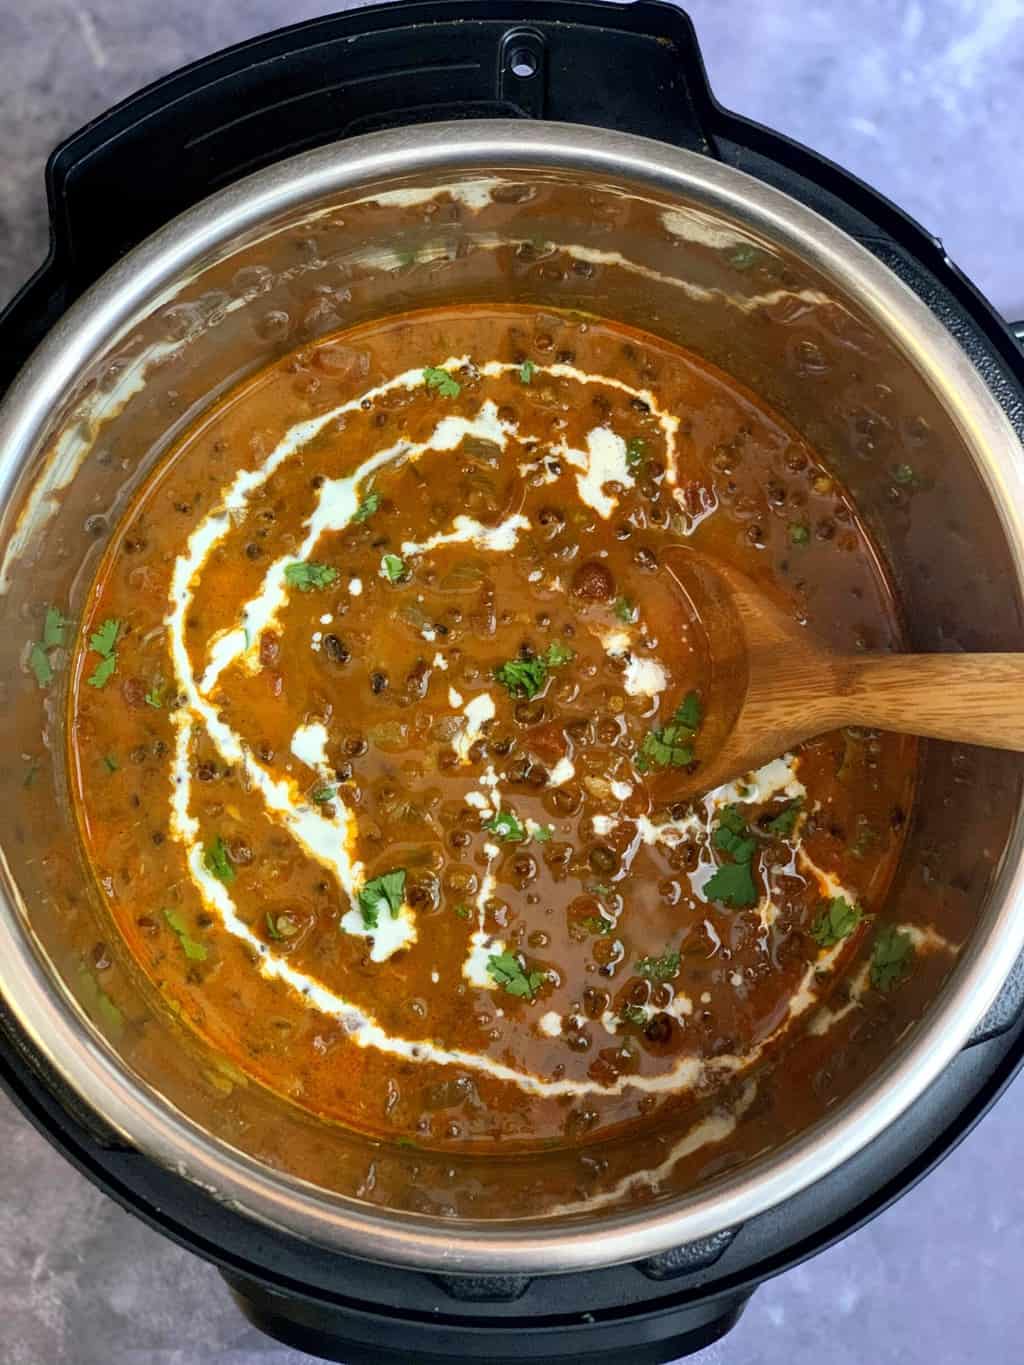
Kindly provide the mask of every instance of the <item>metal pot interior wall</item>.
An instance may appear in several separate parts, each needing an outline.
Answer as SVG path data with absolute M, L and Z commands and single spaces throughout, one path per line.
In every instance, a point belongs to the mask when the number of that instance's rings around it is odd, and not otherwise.
M 513 1204 L 520 1215 L 589 1227 L 602 1213 L 587 1198 L 603 1193 L 611 1220 L 635 1193 L 632 1176 L 669 1158 L 681 1132 L 655 1133 L 649 1152 L 608 1146 L 599 1175 L 571 1149 L 496 1164 L 381 1145 L 313 1121 L 209 1056 L 117 952 L 101 901 L 80 858 L 64 775 L 64 671 L 44 692 L 25 669 L 27 642 L 37 637 L 43 605 L 53 601 L 78 618 L 91 575 L 123 508 L 177 434 L 239 379 L 297 346 L 364 319 L 455 302 L 513 302 L 614 318 L 687 346 L 759 393 L 806 435 L 855 494 L 899 586 L 913 646 L 921 650 L 1021 648 L 1019 575 L 1000 515 L 958 427 L 902 347 L 822 269 L 780 247 L 768 225 L 668 192 L 583 170 L 481 165 L 310 199 L 192 261 L 174 287 L 147 292 L 115 335 L 98 338 L 73 390 L 55 402 L 45 432 L 5 500 L 0 615 L 0 676 L 12 738 L 0 774 L 0 833 L 7 890 L 41 959 L 96 1032 L 89 1048 L 114 1047 L 144 1094 L 161 1097 L 206 1134 L 274 1170 L 282 1182 L 331 1166 L 331 1198 L 444 1219 L 487 1219 Z M 965 938 L 983 915 L 1020 807 L 1021 761 L 995 752 L 930 745 L 924 758 L 917 809 L 894 896 L 909 915 L 919 903 Z M 823 1084 L 822 1113 L 843 1103 L 868 1077 L 853 1053 L 838 1058 Z M 894 1038 L 914 1030 L 914 1021 L 890 1011 L 877 1025 Z M 98 978 L 90 953 L 100 941 L 111 946 L 115 965 Z M 656 1189 L 661 1200 L 677 1194 L 669 1166 Z M 73 899 L 53 892 L 70 880 L 82 889 Z M 707 1175 L 729 1177 L 717 1151 Z M 73 1068 L 72 1058 L 50 1056 L 59 1069 Z

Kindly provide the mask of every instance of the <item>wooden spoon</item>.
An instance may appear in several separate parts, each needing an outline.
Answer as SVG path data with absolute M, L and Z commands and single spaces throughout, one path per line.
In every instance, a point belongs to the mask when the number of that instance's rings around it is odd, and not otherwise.
M 780 608 L 745 575 L 682 547 L 671 547 L 661 561 L 684 596 L 708 642 L 711 674 L 703 722 L 696 744 L 699 763 L 690 775 L 672 769 L 672 796 L 706 790 L 746 774 L 801 742 L 842 726 L 854 725 L 1024 752 L 1024 654 L 840 654 L 832 652 Z

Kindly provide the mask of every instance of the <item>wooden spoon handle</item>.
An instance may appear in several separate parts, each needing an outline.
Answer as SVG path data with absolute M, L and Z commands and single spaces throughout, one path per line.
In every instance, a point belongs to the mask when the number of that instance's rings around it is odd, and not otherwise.
M 833 659 L 838 724 L 855 724 L 917 735 L 1024 752 L 1024 654 L 985 654 L 907 655 L 866 655 Z

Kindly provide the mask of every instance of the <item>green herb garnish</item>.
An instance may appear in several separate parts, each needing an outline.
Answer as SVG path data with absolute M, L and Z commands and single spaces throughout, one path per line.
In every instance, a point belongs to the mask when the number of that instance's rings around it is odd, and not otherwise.
M 87 680 L 88 685 L 99 688 L 105 685 L 116 670 L 117 664 L 116 654 L 111 654 L 99 663 Z
M 508 952 L 489 956 L 487 969 L 494 981 L 512 996 L 532 999 L 543 983 L 545 975 L 539 971 L 527 971 L 516 956 Z
M 787 837 L 792 834 L 802 807 L 802 801 L 796 800 L 784 809 L 768 823 L 767 829 L 770 833 L 783 837 Z
M 206 960 L 208 953 L 207 947 L 202 943 L 191 938 L 182 917 L 177 911 L 170 909 L 164 909 L 163 914 L 173 932 L 176 934 L 186 958 L 195 961 L 201 961 Z
M 511 811 L 502 810 L 496 813 L 491 820 L 484 824 L 484 829 L 495 834 L 500 838 L 509 842 L 520 842 L 526 839 L 527 832 L 524 826 Z
M 44 689 L 53 680 L 54 672 L 48 652 L 65 644 L 64 631 L 70 623 L 57 608 L 50 606 L 46 610 L 41 641 L 32 643 L 28 658 L 29 666 L 39 686 Z
M 562 666 L 570 662 L 574 657 L 574 651 L 559 641 L 553 641 L 543 657 L 547 667 L 554 668 Z
M 721 811 L 713 839 L 714 846 L 734 859 L 731 863 L 722 863 L 703 887 L 705 897 L 734 909 L 754 906 L 757 902 L 758 896 L 750 865 L 756 849 L 756 840 L 750 836 L 744 818 L 736 806 L 730 804 Z
M 647 444 L 644 438 L 634 437 L 628 440 L 626 444 L 626 460 L 628 468 L 634 470 L 639 467 L 646 455 Z
M 108 618 L 89 639 L 89 647 L 104 658 L 109 657 L 115 648 L 121 630 L 121 622 L 114 618 Z
M 65 642 L 64 633 L 67 626 L 71 624 L 56 607 L 51 606 L 47 608 L 44 623 L 42 642 L 42 647 L 47 650 L 63 646 Z
M 380 495 L 375 489 L 369 488 L 361 500 L 356 511 L 351 518 L 354 523 L 361 523 L 366 521 L 378 511 L 380 503 Z
M 119 769 L 119 765 L 114 755 L 106 754 L 103 759 L 104 764 L 109 774 L 116 773 Z
M 388 910 L 392 918 L 397 918 L 403 903 L 406 874 L 405 869 L 394 869 L 365 883 L 358 893 L 357 897 L 365 927 L 372 929 L 377 927 L 381 910 Z
M 526 359 L 520 366 L 518 371 L 520 382 L 525 385 L 531 384 L 536 370 L 536 365 L 532 360 Z
M 635 963 L 635 969 L 638 975 L 650 981 L 657 982 L 667 982 L 674 978 L 679 969 L 680 961 L 679 952 L 667 951 L 659 957 L 648 956 L 640 959 Z
M 616 927 L 615 922 L 602 916 L 588 916 L 578 920 L 578 924 L 590 934 L 598 936 L 605 936 L 613 932 Z
M 636 1004 L 627 1004 L 620 1010 L 619 1019 L 622 1024 L 631 1024 L 638 1027 L 645 1027 L 647 1020 L 647 1013 L 644 1006 Z
M 859 906 L 850 903 L 842 896 L 837 896 L 830 899 L 814 922 L 811 931 L 812 936 L 820 946 L 827 949 L 833 947 L 853 932 L 862 919 L 862 912 Z
M 791 523 L 789 526 L 789 536 L 790 542 L 794 545 L 805 545 L 809 543 L 810 539 L 810 532 L 808 527 L 801 523 Z
M 286 565 L 284 573 L 285 581 L 289 587 L 305 592 L 324 589 L 332 585 L 338 577 L 338 571 L 333 566 L 311 561 L 297 561 Z
M 212 843 L 204 846 L 203 855 L 203 864 L 207 871 L 223 883 L 228 884 L 234 881 L 236 874 L 228 854 L 226 846 L 222 838 L 218 835 Z
M 634 761 L 635 765 L 640 772 L 646 772 L 652 768 L 685 767 L 694 761 L 693 741 L 701 722 L 701 708 L 697 692 L 689 692 L 668 723 L 648 733 Z
M 528 659 L 517 658 L 506 662 L 495 669 L 494 676 L 512 695 L 532 699 L 542 690 L 550 669 L 560 667 L 571 661 L 575 654 L 570 648 L 557 641 L 551 644 L 544 655 Z
M 393 584 L 397 583 L 406 573 L 406 563 L 400 556 L 388 553 L 382 557 L 381 566 L 384 576 Z
M 549 842 L 553 836 L 554 827 L 550 825 L 543 826 L 538 824 L 530 832 L 532 838 L 538 842 Z
M 155 709 L 161 709 L 163 705 L 163 685 L 158 683 L 151 686 L 146 693 L 144 699 L 147 705 Z
M 456 398 L 461 392 L 461 386 L 445 368 L 427 367 L 423 371 L 423 378 L 428 388 L 435 389 L 441 397 Z
M 461 902 L 454 906 L 454 912 L 459 918 L 467 920 L 471 918 L 472 914 L 469 906 Z
M 101 656 L 101 660 L 87 680 L 88 685 L 99 688 L 105 685 L 117 668 L 117 657 L 115 648 L 120 634 L 122 624 L 118 619 L 108 618 L 89 639 L 89 648 Z
M 31 646 L 28 662 L 38 684 L 42 688 L 47 687 L 52 680 L 54 675 L 48 654 L 41 644 L 37 642 Z
M 337 793 L 337 788 L 329 785 L 326 785 L 315 788 L 310 794 L 310 798 L 314 803 L 322 805 L 331 802 L 335 797 Z
M 889 990 L 908 973 L 915 949 L 911 936 L 891 925 L 881 929 L 876 939 L 871 959 L 870 980 L 873 987 L 884 992 Z
M 635 624 L 638 619 L 639 613 L 634 603 L 626 597 L 618 597 L 615 602 L 613 609 L 616 617 L 625 624 Z

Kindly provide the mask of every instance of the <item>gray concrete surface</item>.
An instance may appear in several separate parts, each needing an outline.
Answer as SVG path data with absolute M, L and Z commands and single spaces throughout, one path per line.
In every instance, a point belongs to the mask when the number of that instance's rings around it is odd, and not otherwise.
M 1009 316 L 1024 316 L 1024 2 L 1017 0 L 862 0 L 828 4 L 802 0 L 694 0 L 691 4 L 715 89 L 722 101 L 811 144 L 881 188 L 944 239 L 950 254 Z M 830 1251 L 761 1289 L 734 1334 L 698 1358 L 698 1365 L 1006 1365 L 1024 1358 L 1024 1186 L 1018 1177 L 1024 1132 L 1024 1087 L 1019 1083 L 942 1168 L 875 1223 Z M 0 1099 L 0 1362 L 4 1365 L 293 1365 L 306 1358 L 263 1340 L 239 1318 L 216 1276 L 199 1262 L 165 1242 L 92 1190 Z M 137 87 L 187 61 L 252 34 L 341 6 L 289 0 L 0 0 L 0 304 L 44 254 L 46 233 L 41 164 L 54 142 Z

